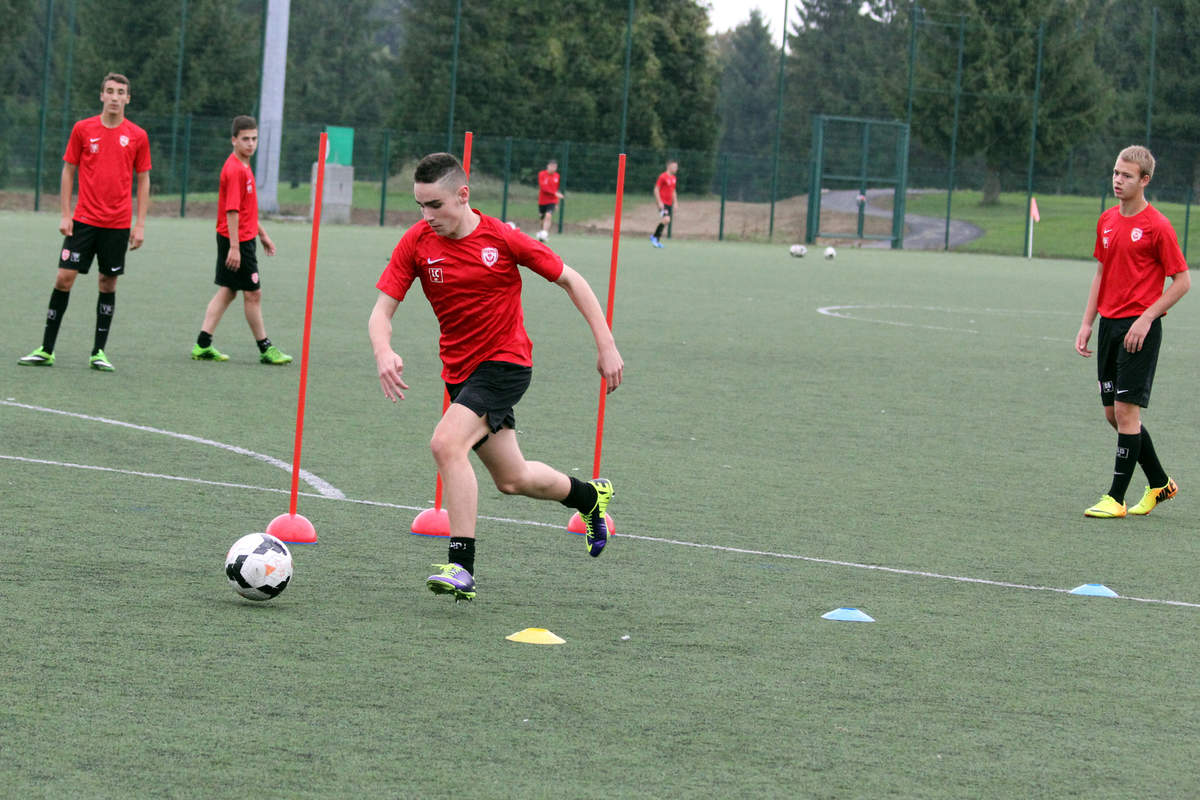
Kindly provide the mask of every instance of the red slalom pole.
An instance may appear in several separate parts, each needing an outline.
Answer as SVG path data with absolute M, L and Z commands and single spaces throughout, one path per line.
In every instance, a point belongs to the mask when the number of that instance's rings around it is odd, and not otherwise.
M 623 200 L 626 154 L 619 154 L 615 207 L 614 227 L 611 253 L 606 312 L 606 323 L 611 332 L 612 329 Z M 607 391 L 606 381 L 601 378 L 592 478 L 599 477 L 602 453 L 603 433 Z M 576 512 L 568 523 L 568 531 L 581 535 L 587 531 L 580 515 Z M 611 515 L 606 514 L 605 518 L 609 533 L 615 533 L 616 527 Z
M 425 510 L 419 513 L 412 523 L 411 533 L 420 535 L 435 536 L 450 536 L 448 514 L 442 507 L 443 484 L 439 471 L 436 476 L 435 499 L 434 508 Z M 473 135 L 471 131 L 466 131 L 464 137 L 464 143 L 462 164 L 469 181 Z M 443 416 L 449 407 L 450 401 L 448 391 L 444 390 L 443 397 L 442 412 Z
M 309 354 L 317 256 L 327 149 L 327 133 L 321 133 L 319 138 L 318 157 L 305 310 L 297 410 L 289 513 L 277 516 L 268 526 L 266 532 L 288 543 L 314 543 L 318 540 L 315 529 L 308 519 L 297 513 L 299 475 L 300 469 Z

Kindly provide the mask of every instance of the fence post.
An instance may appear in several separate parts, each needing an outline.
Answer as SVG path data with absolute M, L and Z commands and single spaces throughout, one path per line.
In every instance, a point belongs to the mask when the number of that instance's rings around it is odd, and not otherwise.
M 1194 185 L 1189 185 L 1186 201 L 1184 230 L 1183 243 L 1183 254 L 1186 260 L 1187 256 L 1190 219 L 1190 213 L 1193 197 Z
M 34 211 L 40 210 L 40 199 L 44 162 L 46 123 L 48 102 L 49 80 L 53 22 L 53 0 L 47 0 L 46 29 L 44 44 L 43 81 L 37 157 L 36 158 Z
M 183 218 L 186 214 L 186 199 L 189 179 L 190 151 L 192 124 L 192 114 L 189 112 L 185 120 L 184 145 L 184 153 L 182 167 L 182 175 L 180 191 L 180 217 Z
M 390 167 L 390 129 L 385 129 L 384 134 L 381 188 L 381 193 L 379 223 L 380 227 L 385 226 L 386 202 L 387 185 Z
M 569 182 L 567 177 L 570 147 L 570 141 L 563 142 L 562 176 L 561 178 L 563 185 L 568 185 Z M 558 206 L 559 210 L 557 231 L 560 236 L 562 234 L 565 214 L 565 196 L 559 202 Z
M 507 222 L 507 211 L 509 188 L 511 173 L 512 137 L 508 135 L 505 140 L 505 148 L 503 178 L 501 217 L 502 221 Z
M 728 154 L 722 154 L 721 183 L 721 191 L 720 212 L 718 241 L 723 241 L 728 178 L 728 166 L 729 158 Z
M 948 251 L 952 208 L 952 197 L 955 178 L 957 139 L 960 114 L 960 107 L 962 79 L 966 15 L 960 16 L 958 44 L 957 64 L 954 93 L 954 108 L 949 170 L 947 188 L 947 203 L 944 242 L 944 250 Z

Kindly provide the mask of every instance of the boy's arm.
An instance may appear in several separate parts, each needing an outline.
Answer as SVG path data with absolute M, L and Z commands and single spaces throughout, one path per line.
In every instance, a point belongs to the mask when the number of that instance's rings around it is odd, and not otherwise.
M 271 256 L 275 255 L 276 251 L 276 247 L 273 241 L 267 234 L 260 224 L 258 232 L 258 236 L 263 245 L 266 255 Z
M 1145 311 L 1130 327 L 1123 341 L 1127 352 L 1136 352 L 1141 350 L 1145 338 L 1154 320 L 1164 315 L 1190 288 L 1190 270 L 1184 270 L 1171 276 L 1171 283 L 1164 291 L 1161 297 Z
M 1081 324 L 1075 343 L 1075 350 L 1084 357 L 1091 357 L 1092 351 L 1087 347 L 1092 331 L 1094 322 L 1098 309 L 1098 295 L 1103 265 L 1098 263 L 1089 291 Z
M 77 169 L 77 165 L 65 161 L 60 180 L 60 203 L 61 217 L 59 231 L 63 236 L 70 236 L 73 232 L 73 223 L 71 205 L 72 192 L 74 187 L 74 181 Z
M 137 214 L 136 221 L 130 235 L 130 250 L 137 250 L 144 243 L 144 228 L 150 201 L 150 180 L 149 171 L 137 172 L 137 186 L 136 190 L 137 206 Z
M 236 272 L 240 267 L 240 239 L 238 226 L 239 220 L 239 215 L 237 210 L 227 210 L 226 215 L 230 244 L 229 251 L 226 258 L 225 263 L 228 268 Z
M 606 321 L 604 313 L 595 295 L 587 281 L 574 269 L 564 264 L 562 273 L 555 283 L 565 290 L 590 327 L 598 350 L 597 369 L 604 379 L 609 394 L 621 384 L 623 371 L 623 361 L 616 347 L 614 339 Z
M 381 291 L 368 321 L 368 334 L 375 356 L 381 387 L 386 397 L 394 402 L 404 399 L 403 390 L 409 388 L 402 378 L 403 360 L 392 348 L 391 341 L 393 316 L 400 302 Z

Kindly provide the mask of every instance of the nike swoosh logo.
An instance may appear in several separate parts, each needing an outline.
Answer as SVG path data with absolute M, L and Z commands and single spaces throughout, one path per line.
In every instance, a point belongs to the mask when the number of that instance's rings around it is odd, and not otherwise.
M 95 138 L 89 138 L 90 143 L 91 142 L 97 142 L 101 140 L 100 136 Z
M 443 258 L 432 259 L 427 257 L 427 264 L 432 265 L 440 262 L 445 260 L 443 256 Z
M 1125 393 L 1129 391 L 1128 389 L 1120 389 L 1122 390 L 1117 390 L 1116 393 L 1117 394 Z
M 1111 233 L 1110 232 L 1114 229 L 1108 228 L 1110 229 L 1104 229 L 1103 232 L 1105 234 Z

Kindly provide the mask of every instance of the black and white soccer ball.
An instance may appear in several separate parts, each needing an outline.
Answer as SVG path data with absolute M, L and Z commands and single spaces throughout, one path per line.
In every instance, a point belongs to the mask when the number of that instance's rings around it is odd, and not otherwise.
M 801 258 L 805 257 L 807 253 L 807 249 L 805 245 L 801 244 L 792 244 L 789 249 L 790 254 L 794 257 Z
M 252 533 L 238 539 L 230 548 L 225 558 L 225 572 L 231 586 L 239 595 L 250 600 L 261 601 L 276 597 L 286 588 L 293 575 L 293 563 L 291 554 L 285 543 L 274 536 L 264 533 Z

